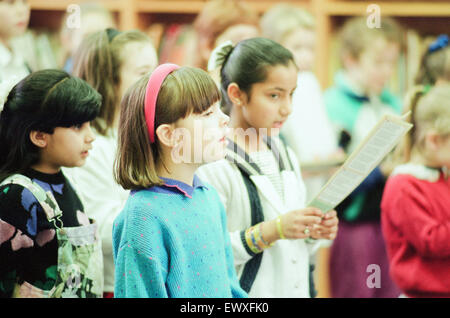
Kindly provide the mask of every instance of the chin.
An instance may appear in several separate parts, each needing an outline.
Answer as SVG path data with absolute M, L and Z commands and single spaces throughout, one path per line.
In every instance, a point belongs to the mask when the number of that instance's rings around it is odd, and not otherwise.
M 271 128 L 267 130 L 267 136 L 274 137 L 279 136 L 279 135 L 281 131 L 281 129 L 279 128 Z

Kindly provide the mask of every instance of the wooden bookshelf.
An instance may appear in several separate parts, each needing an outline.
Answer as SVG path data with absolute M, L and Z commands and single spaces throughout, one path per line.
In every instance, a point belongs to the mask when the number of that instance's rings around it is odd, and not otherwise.
M 196 15 L 205 5 L 206 0 L 97 0 L 113 12 L 117 18 L 119 28 L 124 29 L 131 29 L 146 26 L 154 22 L 163 22 L 167 20 L 171 22 L 177 21 L 179 16 L 185 16 L 182 21 L 193 21 Z M 316 72 L 321 84 L 324 88 L 332 84 L 329 74 L 330 44 L 336 24 L 340 19 L 358 15 L 366 15 L 367 6 L 374 1 L 310 0 L 287 0 L 285 1 L 309 10 L 317 17 L 317 52 L 316 57 L 317 61 Z M 448 25 L 450 25 L 450 1 L 392 1 L 382 0 L 375 3 L 379 5 L 382 15 L 407 18 L 429 18 L 431 24 L 434 17 L 439 18 L 439 24 L 433 27 L 438 32 L 448 32 Z M 85 1 L 63 0 L 29 0 L 32 11 L 32 26 L 54 27 L 70 4 L 80 3 Z M 272 0 L 246 0 L 257 12 L 262 13 L 280 1 Z M 174 15 L 174 19 L 167 19 L 167 15 Z M 408 22 L 409 26 L 415 22 Z
M 367 7 L 375 1 L 331 0 L 283 0 L 287 2 L 309 10 L 315 15 L 317 25 L 316 74 L 323 88 L 328 87 L 332 82 L 332 75 L 330 69 L 333 51 L 332 44 L 335 31 L 350 17 L 367 15 Z M 123 30 L 139 28 L 146 29 L 153 23 L 188 23 L 192 22 L 208 0 L 96 0 L 111 10 L 118 21 L 119 28 Z M 428 34 L 448 33 L 450 22 L 450 0 L 424 0 L 400 1 L 378 0 L 374 2 L 380 7 L 381 15 L 391 16 L 399 19 L 400 23 Z M 83 0 L 28 0 L 32 10 L 31 21 L 31 27 L 52 28 L 56 30 L 61 23 L 61 18 L 70 4 L 85 2 Z M 329 249 L 323 249 L 319 252 L 318 283 L 319 297 L 329 297 L 328 267 Z M 273 0 L 244 0 L 249 4 L 260 14 L 281 1 Z

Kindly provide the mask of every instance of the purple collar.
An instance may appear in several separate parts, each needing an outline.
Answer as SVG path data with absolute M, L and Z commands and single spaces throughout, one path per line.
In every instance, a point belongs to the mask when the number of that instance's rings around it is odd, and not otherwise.
M 194 174 L 193 187 L 183 182 L 173 179 L 166 178 L 160 177 L 163 181 L 164 185 L 150 188 L 150 190 L 154 192 L 165 193 L 171 193 L 175 192 L 180 193 L 184 195 L 189 198 L 192 198 L 192 195 L 195 189 L 202 187 L 208 189 L 200 179 Z

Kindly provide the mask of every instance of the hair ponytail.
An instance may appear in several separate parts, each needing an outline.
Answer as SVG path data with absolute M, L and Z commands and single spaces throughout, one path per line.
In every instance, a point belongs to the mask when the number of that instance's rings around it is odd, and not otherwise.
M 224 66 L 227 60 L 234 48 L 234 44 L 230 41 L 226 41 L 218 46 L 212 51 L 208 64 L 207 70 L 211 72 L 212 71 L 220 67 L 221 70 L 223 66 Z
M 450 84 L 444 84 L 433 87 L 420 85 L 413 87 L 407 94 L 405 98 L 406 112 L 410 112 L 409 121 L 413 126 L 409 132 L 405 136 L 402 141 L 397 147 L 394 152 L 394 160 L 396 164 L 401 164 L 410 161 L 415 153 L 423 151 L 425 136 L 428 130 L 432 129 L 438 134 L 443 136 L 450 134 Z
M 414 143 L 416 130 L 415 115 L 415 110 L 418 103 L 420 99 L 423 95 L 425 91 L 425 86 L 416 86 L 411 89 L 411 91 L 406 95 L 405 99 L 406 107 L 405 111 L 406 113 L 410 112 L 408 120 L 413 126 L 405 136 L 402 147 L 402 156 L 401 160 L 404 164 L 404 162 L 408 162 L 411 158 L 411 153 Z

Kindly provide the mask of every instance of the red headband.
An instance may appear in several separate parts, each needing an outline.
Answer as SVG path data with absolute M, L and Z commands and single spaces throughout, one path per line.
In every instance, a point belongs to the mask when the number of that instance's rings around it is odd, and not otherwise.
M 155 129 L 154 125 L 155 123 L 155 115 L 156 103 L 159 91 L 165 78 L 173 71 L 179 68 L 179 66 L 175 64 L 165 63 L 160 65 L 153 71 L 147 84 L 145 99 L 145 117 L 147 126 L 151 144 L 155 141 L 154 133 Z

